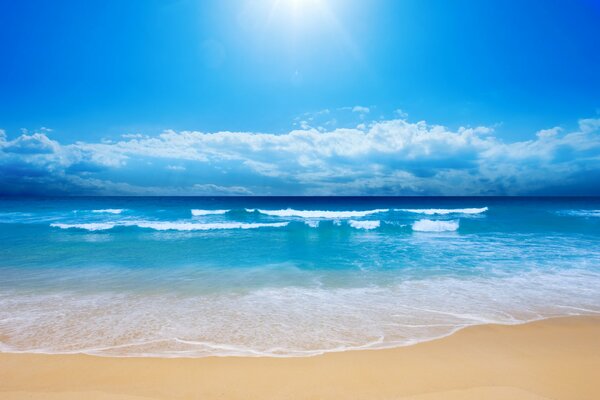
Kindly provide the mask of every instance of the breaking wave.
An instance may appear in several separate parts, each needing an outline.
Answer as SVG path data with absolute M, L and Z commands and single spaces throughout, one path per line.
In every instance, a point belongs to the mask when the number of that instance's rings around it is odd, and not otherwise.
M 369 221 L 365 221 L 349 220 L 348 223 L 352 228 L 358 229 L 371 230 L 376 229 L 380 227 L 381 223 L 379 220 Z
M 488 211 L 488 207 L 481 208 L 471 208 L 449 209 L 395 209 L 395 211 L 414 213 L 429 215 L 437 215 L 460 214 L 480 214 Z
M 136 227 L 161 231 L 166 231 L 170 230 L 179 231 L 197 231 L 216 230 L 239 229 L 275 228 L 288 226 L 288 222 L 270 223 L 241 223 L 237 222 L 225 223 L 204 223 L 182 222 L 143 221 L 128 221 L 116 223 L 90 223 L 74 224 L 54 223 L 50 226 L 64 229 L 81 229 L 90 231 L 107 230 L 119 227 Z
M 305 218 L 338 219 L 357 218 L 379 213 L 389 212 L 389 209 L 379 209 L 360 211 L 336 211 L 314 210 L 297 210 L 289 208 L 287 209 L 274 210 L 256 209 L 246 209 L 246 211 L 251 213 L 256 212 L 266 215 L 278 217 L 298 217 Z
M 423 219 L 413 223 L 411 228 L 415 231 L 428 232 L 435 232 L 456 231 L 459 227 L 459 221 L 441 221 L 433 220 Z
M 218 215 L 220 215 L 225 214 L 231 210 L 210 210 L 196 209 L 192 209 L 191 212 L 192 215 L 195 216 Z

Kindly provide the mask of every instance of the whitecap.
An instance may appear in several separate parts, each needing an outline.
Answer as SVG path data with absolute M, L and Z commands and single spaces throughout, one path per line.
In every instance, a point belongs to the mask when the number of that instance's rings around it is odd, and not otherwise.
M 395 211 L 414 213 L 429 215 L 436 215 L 459 214 L 480 214 L 488 211 L 488 207 L 481 208 L 471 208 L 449 209 L 395 209 Z
M 162 231 L 168 230 L 187 231 L 192 231 L 217 230 L 240 229 L 274 228 L 284 227 L 288 225 L 288 222 L 272 223 L 241 223 L 237 222 L 217 223 L 201 223 L 179 222 L 149 222 L 141 221 L 126 225 L 136 226 L 142 228 L 147 228 Z
M 350 226 L 356 229 L 372 230 L 380 227 L 380 221 L 378 220 L 369 221 L 371 220 L 364 221 L 350 220 L 349 220 L 348 223 Z
M 126 209 L 95 209 L 97 210 L 92 210 L 93 213 L 102 213 L 117 214 L 121 214 Z
M 239 229 L 276 228 L 288 226 L 288 222 L 270 223 L 240 223 L 236 222 L 226 223 L 203 223 L 181 222 L 157 221 L 125 221 L 117 223 L 91 223 L 73 224 L 55 223 L 50 226 L 64 229 L 81 229 L 90 231 L 105 230 L 111 229 L 117 227 L 136 227 L 161 231 L 175 230 L 176 231 L 195 231 L 218 230 Z
M 346 218 L 356 218 L 374 214 L 388 212 L 390 209 L 379 209 L 359 211 L 337 211 L 315 210 L 297 210 L 289 208 L 287 209 L 274 210 L 254 209 L 246 209 L 247 212 L 253 212 L 257 211 L 262 214 L 279 217 L 290 217 L 313 218 L 329 218 L 333 219 Z
M 316 220 L 307 220 L 303 222 L 308 226 L 312 228 L 318 228 L 320 223 L 320 221 Z
M 90 231 L 107 230 L 114 228 L 116 224 L 112 223 L 89 223 L 73 224 L 57 223 L 53 223 L 49 226 L 54 227 L 62 229 L 81 229 Z
M 423 219 L 413 223 L 412 228 L 414 231 L 433 232 L 456 231 L 459 227 L 459 221 L 443 221 Z
M 197 216 L 216 215 L 221 215 L 226 213 L 230 211 L 231 210 L 210 210 L 196 209 L 192 209 L 191 212 L 193 216 Z

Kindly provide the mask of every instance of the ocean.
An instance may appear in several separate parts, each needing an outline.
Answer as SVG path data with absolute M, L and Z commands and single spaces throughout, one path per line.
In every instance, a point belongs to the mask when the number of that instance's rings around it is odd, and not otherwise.
M 404 346 L 445 336 L 465 327 L 480 324 L 517 324 L 556 316 L 600 314 L 600 198 L 412 197 L 111 197 L 21 198 L 0 198 L 0 352 L 79 353 L 112 356 L 192 357 L 215 356 L 306 356 L 353 349 Z

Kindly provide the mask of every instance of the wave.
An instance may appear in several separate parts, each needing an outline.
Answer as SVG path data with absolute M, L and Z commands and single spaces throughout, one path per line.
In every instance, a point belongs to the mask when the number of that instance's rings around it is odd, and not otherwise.
M 382 348 L 409 345 L 445 336 L 467 326 L 486 324 L 517 324 L 551 317 L 573 315 L 597 315 L 600 311 L 600 299 L 596 296 L 600 273 L 580 269 L 551 271 L 537 269 L 508 276 L 478 277 L 440 276 L 427 279 L 402 279 L 383 286 L 369 285 L 358 287 L 303 286 L 262 287 L 247 291 L 234 290 L 227 293 L 207 293 L 187 295 L 175 291 L 156 295 L 144 292 L 76 291 L 29 292 L 12 289 L 0 293 L 0 321 L 10 321 L 10 329 L 0 345 L 2 352 L 81 353 L 110 356 L 194 357 L 213 356 L 264 356 L 283 357 L 311 355 L 362 348 Z M 173 329 L 156 329 L 157 321 Z
M 274 210 L 256 209 L 246 209 L 246 211 L 250 213 L 257 212 L 266 215 L 280 217 L 290 217 L 313 218 L 320 218 L 324 219 L 328 218 L 335 219 L 344 218 L 342 219 L 363 217 L 374 214 L 389 212 L 389 209 L 379 209 L 360 211 L 337 211 L 315 210 L 297 210 L 289 208 L 287 209 Z
M 411 228 L 415 231 L 428 232 L 435 232 L 456 231 L 459 227 L 459 221 L 441 221 L 433 220 L 423 219 L 413 223 Z
M 228 223 L 196 223 L 182 222 L 178 223 L 170 222 L 139 222 L 134 225 L 143 228 L 147 228 L 161 231 L 164 230 L 192 231 L 199 230 L 213 230 L 236 229 L 253 229 L 270 227 L 275 228 L 288 226 L 288 222 L 274 223 L 240 223 L 236 222 Z
M 274 228 L 284 227 L 288 225 L 288 222 L 270 223 L 239 223 L 235 222 L 229 223 L 203 223 L 181 222 L 144 221 L 112 223 L 90 223 L 74 224 L 54 223 L 49 226 L 65 229 L 81 229 L 90 231 L 107 230 L 119 227 L 137 227 L 147 229 L 151 229 L 159 231 L 167 231 L 171 230 L 180 231 L 195 231 L 218 230 L 241 229 Z
M 369 221 L 369 220 L 365 221 L 349 220 L 348 223 L 352 228 L 358 229 L 371 230 L 379 228 L 381 224 L 382 223 L 378 220 Z
M 437 215 L 460 214 L 480 214 L 488 211 L 488 207 L 481 208 L 472 208 L 450 209 L 395 209 L 395 211 L 414 213 L 429 215 Z
M 196 209 L 192 209 L 191 212 L 193 216 L 197 216 L 216 215 L 220 215 L 225 214 L 231 210 L 208 210 Z
M 121 214 L 126 209 L 95 209 L 97 210 L 92 210 L 93 213 L 102 213 L 117 214 Z
M 73 224 L 57 223 L 53 223 L 49 226 L 56 227 L 62 229 L 81 229 L 91 231 L 106 230 L 114 228 L 117 225 L 114 223 L 89 223 Z

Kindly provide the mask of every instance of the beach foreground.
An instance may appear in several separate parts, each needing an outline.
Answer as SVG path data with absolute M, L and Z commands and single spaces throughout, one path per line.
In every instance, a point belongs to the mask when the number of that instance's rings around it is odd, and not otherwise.
M 353 351 L 302 358 L 271 358 L 213 357 L 192 359 L 118 358 L 70 355 L 0 354 L 0 398 L 5 399 L 206 399 L 314 399 L 318 398 L 339 399 L 593 399 L 600 398 L 600 317 L 565 317 L 512 326 L 487 325 L 468 328 L 442 339 L 397 349 Z

